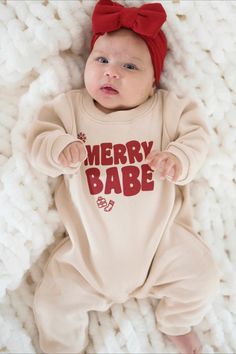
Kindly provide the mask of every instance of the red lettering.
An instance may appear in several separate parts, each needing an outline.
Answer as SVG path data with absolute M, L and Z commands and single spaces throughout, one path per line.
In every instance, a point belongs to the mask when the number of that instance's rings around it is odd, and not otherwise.
M 99 145 L 94 145 L 91 149 L 91 146 L 90 145 L 86 145 L 87 153 L 87 158 L 84 162 L 84 163 L 87 167 L 88 163 L 90 165 L 99 165 Z
M 141 145 L 143 149 L 145 157 L 146 158 L 148 154 L 149 154 L 151 150 L 153 145 L 153 141 L 147 142 L 145 142 L 145 141 L 141 143 Z
M 134 163 L 136 158 L 137 163 L 138 162 L 141 162 L 143 158 L 142 153 L 140 153 L 140 143 L 138 141 L 134 141 L 134 140 L 127 143 L 126 144 L 127 149 L 130 163 Z
M 154 190 L 154 181 L 152 180 L 153 174 L 153 172 L 151 168 L 146 164 L 145 164 L 141 166 L 142 172 L 142 183 L 141 181 L 142 187 L 142 191 L 149 191 Z
M 101 165 L 112 165 L 113 163 L 113 158 L 111 156 L 112 143 L 102 143 L 101 146 Z
M 140 166 L 131 165 L 125 166 L 120 169 L 119 167 L 112 167 L 108 168 L 102 172 L 102 176 L 99 168 L 96 167 L 85 170 L 89 190 L 91 195 L 98 194 L 102 192 L 107 195 L 112 193 L 119 194 L 123 192 L 123 196 L 133 196 L 137 194 L 141 191 L 150 191 L 154 190 L 153 171 L 147 164 L 139 165 Z M 109 142 L 94 146 L 86 145 L 88 156 L 85 162 L 85 165 L 100 165 L 109 166 L 122 164 L 123 165 L 128 163 L 133 164 L 139 163 L 145 159 L 150 152 L 153 146 L 153 141 L 139 143 L 138 141 L 133 140 L 126 143 L 126 145 L 122 144 L 117 144 L 113 145 Z
M 116 144 L 113 146 L 114 152 L 114 164 L 125 164 L 127 161 L 127 157 L 125 156 L 126 150 L 126 149 L 125 145 L 121 144 Z
M 122 167 L 123 187 L 123 194 L 126 196 L 132 196 L 137 194 L 138 193 L 139 193 L 141 187 L 141 183 L 139 182 L 138 177 L 140 172 L 138 167 L 134 166 L 124 166 L 126 167 Z
M 89 188 L 90 194 L 92 194 L 92 195 L 100 193 L 103 189 L 103 184 L 101 180 L 99 179 L 100 175 L 100 170 L 97 168 L 90 168 L 85 171 Z
M 108 168 L 106 171 L 107 176 L 106 180 L 106 184 L 104 193 L 106 194 L 110 194 L 113 188 L 116 194 L 118 194 L 122 192 L 120 183 L 119 178 L 118 171 L 117 167 L 111 167 L 113 168 Z

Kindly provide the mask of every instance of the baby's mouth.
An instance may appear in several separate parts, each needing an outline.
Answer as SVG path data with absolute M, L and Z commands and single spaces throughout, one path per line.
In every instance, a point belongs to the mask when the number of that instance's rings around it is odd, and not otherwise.
M 109 85 L 106 84 L 102 86 L 101 89 L 103 93 L 111 95 L 115 95 L 119 93 L 119 92 L 110 85 Z

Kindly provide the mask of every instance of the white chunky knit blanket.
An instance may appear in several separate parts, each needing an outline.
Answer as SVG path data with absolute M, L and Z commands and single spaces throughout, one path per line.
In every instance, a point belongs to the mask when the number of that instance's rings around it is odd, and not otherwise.
M 39 353 L 38 336 L 32 313 L 32 303 L 35 285 L 41 279 L 43 266 L 52 248 L 62 237 L 64 230 L 54 206 L 52 197 L 55 181 L 33 170 L 26 158 L 26 135 L 38 106 L 58 94 L 83 85 L 83 68 L 88 51 L 91 32 L 91 14 L 95 1 L 91 0 L 58 1 L 44 0 L 1 0 L 0 5 L 0 302 L 0 351 L 8 353 Z M 219 268 L 221 282 L 220 289 L 210 311 L 196 329 L 204 345 L 204 353 L 236 353 L 236 288 L 235 284 L 236 244 L 236 33 L 236 1 L 192 1 L 175 0 L 162 2 L 168 14 L 168 20 L 164 28 L 170 46 L 161 83 L 162 87 L 172 90 L 178 94 L 191 96 L 199 101 L 205 108 L 211 133 L 212 142 L 208 158 L 192 185 L 191 190 L 194 208 L 196 228 L 210 247 Z M 87 353 L 176 353 L 176 349 L 157 331 L 154 315 L 155 301 L 149 299 L 141 301 L 133 299 L 122 305 L 114 305 L 107 313 L 90 313 L 90 339 Z M 139 5 L 145 1 L 118 0 L 128 6 Z

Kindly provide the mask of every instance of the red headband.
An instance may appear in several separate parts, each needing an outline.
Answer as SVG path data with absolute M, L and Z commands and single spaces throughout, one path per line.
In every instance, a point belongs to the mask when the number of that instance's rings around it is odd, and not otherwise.
M 166 38 L 161 28 L 162 24 L 166 21 L 166 13 L 161 4 L 157 3 L 149 4 L 145 4 L 138 8 L 134 7 L 127 8 L 117 3 L 115 3 L 110 0 L 99 0 L 94 9 L 92 21 L 93 36 L 91 42 L 91 50 L 93 47 L 95 42 L 100 35 L 117 30 L 121 28 L 127 28 L 138 34 L 146 43 L 149 49 L 154 69 L 156 81 L 158 83 L 160 78 L 167 50 L 167 45 Z

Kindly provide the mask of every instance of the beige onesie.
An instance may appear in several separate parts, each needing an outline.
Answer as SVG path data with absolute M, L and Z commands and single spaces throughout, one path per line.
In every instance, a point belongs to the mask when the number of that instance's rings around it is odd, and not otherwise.
M 44 276 L 36 291 L 34 306 L 35 319 L 39 330 L 41 349 L 47 353 L 80 353 L 87 346 L 88 310 L 106 311 L 113 303 L 121 303 L 132 297 L 140 298 L 153 297 L 160 299 L 156 311 L 156 318 L 159 329 L 166 334 L 175 335 L 185 334 L 195 325 L 199 323 L 207 311 L 218 284 L 217 272 L 209 250 L 192 228 L 191 206 L 187 184 L 192 180 L 206 156 L 209 137 L 207 128 L 195 103 L 161 89 L 150 99 L 136 108 L 105 114 L 97 108 L 86 90 L 82 89 L 62 94 L 41 108 L 28 135 L 28 150 L 30 161 L 35 168 L 51 177 L 59 177 L 55 197 L 56 205 L 69 236 L 53 252 L 46 267 Z M 146 155 L 153 149 L 170 151 L 179 158 L 183 167 L 182 173 L 176 184 L 160 180 L 145 162 Z M 86 160 L 66 168 L 59 164 L 58 155 L 70 143 L 78 140 L 82 141 L 86 154 Z

